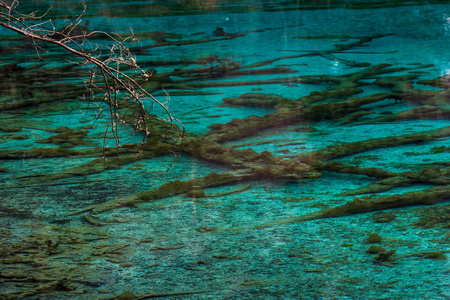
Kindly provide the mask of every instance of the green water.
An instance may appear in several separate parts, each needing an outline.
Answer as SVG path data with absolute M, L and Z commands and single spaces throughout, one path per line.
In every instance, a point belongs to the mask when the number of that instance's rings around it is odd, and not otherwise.
M 28 30 L 56 41 L 60 45 L 25 38 L 7 28 L 6 10 L 0 6 L 0 151 L 0 299 L 310 299 L 448 299 L 450 295 L 449 260 L 450 171 L 449 167 L 450 87 L 448 46 L 450 42 L 450 5 L 443 1 L 89 1 L 84 6 L 76 1 L 24 1 L 14 8 L 25 15 L 35 11 L 42 19 L 23 18 Z M 92 57 L 106 63 L 120 82 L 107 78 L 111 99 L 100 69 L 93 66 Z M 64 49 L 64 45 L 90 55 L 91 64 Z M 67 37 L 49 33 L 60 29 Z M 66 28 L 75 22 L 78 26 L 71 32 Z

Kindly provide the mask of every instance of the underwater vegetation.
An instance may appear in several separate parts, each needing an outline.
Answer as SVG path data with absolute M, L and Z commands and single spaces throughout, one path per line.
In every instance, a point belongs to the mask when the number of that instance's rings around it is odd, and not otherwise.
M 148 92 L 167 100 L 171 113 L 185 125 L 176 127 L 156 106 L 143 124 L 141 106 L 118 91 L 121 102 L 109 102 L 97 97 L 87 99 L 83 78 L 89 78 L 89 70 L 67 60 L 67 54 L 52 46 L 43 45 L 38 58 L 25 38 L 5 35 L 0 44 L 0 124 L 1 194 L 0 298 L 5 299 L 88 299 L 142 299 L 162 297 L 169 299 L 235 299 L 304 297 L 310 299 L 353 297 L 362 293 L 368 298 L 417 292 L 403 277 L 407 269 L 417 276 L 423 272 L 421 261 L 437 263 L 447 260 L 450 187 L 450 164 L 448 158 L 450 75 L 436 75 L 434 64 L 413 62 L 405 65 L 363 59 L 378 54 L 370 47 L 396 37 L 390 32 L 363 35 L 298 35 L 290 39 L 327 41 L 314 50 L 299 50 L 289 55 L 271 54 L 237 57 L 202 49 L 207 46 L 250 43 L 282 28 L 262 23 L 260 28 L 235 31 L 216 26 L 208 27 L 209 32 L 175 33 L 158 30 L 135 33 L 140 42 L 129 46 L 147 76 L 125 71 Z M 424 280 L 423 294 L 444 297 L 445 286 L 437 282 L 432 291 Z M 118 121 L 115 137 L 106 131 L 112 104 Z M 344 68 L 339 72 L 318 72 L 313 63 L 324 62 Z M 448 276 L 448 267 L 439 264 L 439 278 Z M 99 36 L 92 36 L 96 43 L 106 42 Z M 196 55 L 183 54 L 194 46 Z M 343 281 L 330 282 L 339 273 Z

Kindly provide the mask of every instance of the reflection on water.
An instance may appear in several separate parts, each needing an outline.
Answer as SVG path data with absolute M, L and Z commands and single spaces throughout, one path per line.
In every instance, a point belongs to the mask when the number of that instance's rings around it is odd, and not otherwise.
M 278 1 L 90 1 L 74 29 L 65 27 L 76 21 L 84 6 L 74 1 L 54 1 L 44 24 L 76 34 L 90 33 L 89 40 L 76 38 L 78 45 L 123 72 L 155 97 L 154 101 L 140 92 L 137 102 L 119 86 L 102 79 L 101 72 L 92 73 L 91 65 L 80 65 L 81 60 L 57 46 L 29 40 L 1 28 L 0 61 L 1 219 L 0 294 L 3 299 L 142 299 L 161 296 L 170 299 L 443 299 L 449 298 L 448 260 L 450 179 L 448 137 L 450 132 L 449 113 L 448 17 L 450 6 L 443 1 Z M 134 36 L 123 43 L 133 54 L 114 49 L 111 40 L 96 30 Z M 23 12 L 46 11 L 51 1 L 32 1 L 18 5 Z M 118 91 L 112 98 L 105 97 L 105 90 Z M 169 108 L 169 116 L 156 101 Z M 140 102 L 150 115 L 144 115 Z M 64 36 L 52 35 L 62 41 Z

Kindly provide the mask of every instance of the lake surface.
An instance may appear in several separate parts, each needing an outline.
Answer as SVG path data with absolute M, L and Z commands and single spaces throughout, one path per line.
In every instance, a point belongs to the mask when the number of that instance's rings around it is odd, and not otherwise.
M 450 5 L 443 1 L 113 1 L 88 0 L 85 8 L 77 1 L 25 1 L 14 8 L 19 12 L 43 17 L 23 19 L 29 32 L 44 35 L 60 45 L 25 38 L 0 25 L 0 192 L 0 299 L 9 299 L 301 299 L 449 299 L 450 155 Z M 90 63 L 62 48 L 63 44 L 90 56 Z M 105 80 L 93 57 L 113 69 Z M 0 21 L 7 25 L 5 8 L 0 8 Z

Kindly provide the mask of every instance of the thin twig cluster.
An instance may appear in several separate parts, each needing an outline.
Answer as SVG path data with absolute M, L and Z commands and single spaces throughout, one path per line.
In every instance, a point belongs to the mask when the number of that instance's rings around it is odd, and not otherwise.
M 23 13 L 18 10 L 19 1 L 15 0 L 10 4 L 0 0 L 0 25 L 31 39 L 39 59 L 39 52 L 45 50 L 39 45 L 38 41 L 57 46 L 81 59 L 81 62 L 72 62 L 77 65 L 88 67 L 90 71 L 90 76 L 85 82 L 90 100 L 99 101 L 99 112 L 96 117 L 98 119 L 104 110 L 102 106 L 106 103 L 108 108 L 109 118 L 104 134 L 103 143 L 106 148 L 111 134 L 115 141 L 116 147 L 120 147 L 119 125 L 124 122 L 117 111 L 120 108 L 128 107 L 132 105 L 138 105 L 138 115 L 134 116 L 135 124 L 132 124 L 136 130 L 144 132 L 144 142 L 149 134 L 148 120 L 151 116 L 149 115 L 155 103 L 164 109 L 167 117 L 163 119 L 171 124 L 169 132 L 175 128 L 175 121 L 183 127 L 181 123 L 171 115 L 167 106 L 167 102 L 161 102 L 143 88 L 134 75 L 138 73 L 144 81 L 149 80 L 151 75 L 139 67 L 134 56 L 125 44 L 130 41 L 137 41 L 133 35 L 124 38 L 117 34 L 110 34 L 103 31 L 89 31 L 86 26 L 81 25 L 87 9 L 86 3 L 81 1 L 83 8 L 82 13 L 74 20 L 65 20 L 70 24 L 58 30 L 48 16 L 52 6 L 44 13 L 40 14 L 36 11 L 29 13 Z M 108 45 L 102 45 L 92 42 L 93 39 L 108 39 Z

